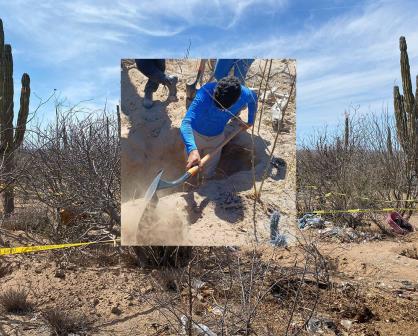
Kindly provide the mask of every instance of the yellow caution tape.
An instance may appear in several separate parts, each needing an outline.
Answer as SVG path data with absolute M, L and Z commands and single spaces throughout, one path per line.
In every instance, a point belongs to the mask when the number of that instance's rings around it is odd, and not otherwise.
M 370 201 L 386 203 L 401 202 L 413 202 L 418 203 L 418 199 L 410 199 L 390 200 L 381 200 L 358 196 L 350 196 L 353 198 L 365 200 L 370 200 Z M 348 194 L 342 193 L 333 192 L 329 192 L 322 195 L 326 198 L 328 198 L 332 196 L 349 196 Z M 305 186 L 305 188 L 310 189 L 319 189 L 315 186 Z M 320 194 L 319 196 L 315 196 L 315 198 L 321 198 Z
M 116 240 L 111 240 L 91 242 L 68 243 L 64 244 L 47 245 L 31 246 L 25 246 L 5 248 L 0 248 L 0 255 L 7 255 L 36 252 L 51 250 L 67 248 L 71 247 L 75 247 L 86 246 L 94 244 L 105 244 L 112 243 L 116 246 L 116 242 L 120 239 L 114 239 Z
M 409 199 L 391 200 L 380 200 L 372 199 L 367 197 L 363 197 L 357 196 L 359 197 L 352 197 L 355 198 L 366 200 L 373 200 L 377 202 L 418 202 L 418 200 L 413 199 Z M 327 198 L 330 197 L 334 195 L 339 196 L 347 196 L 347 194 L 341 193 L 330 192 L 323 195 Z
M 305 213 L 322 214 L 334 214 L 353 213 L 360 213 L 377 212 L 381 212 L 402 211 L 414 211 L 418 210 L 418 208 L 384 208 L 380 209 L 355 209 L 335 210 L 319 210 L 309 211 Z

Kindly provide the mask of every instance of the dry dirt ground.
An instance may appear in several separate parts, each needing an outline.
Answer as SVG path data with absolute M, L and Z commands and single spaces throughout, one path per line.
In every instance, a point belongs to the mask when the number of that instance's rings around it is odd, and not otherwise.
M 179 326 L 168 312 L 169 303 L 158 309 L 151 298 L 169 298 L 179 309 L 183 309 L 186 301 L 184 291 L 179 298 L 167 270 L 144 270 L 135 265 L 127 247 L 121 250 L 109 246 L 108 248 L 84 248 L 83 253 L 73 250 L 1 257 L 1 293 L 13 288 L 25 288 L 29 293 L 29 300 L 33 305 L 32 311 L 20 315 L 1 311 L 0 320 L 0 335 L 52 335 L 49 326 L 42 318 L 44 311 L 51 309 L 72 316 L 82 316 L 82 320 L 91 322 L 86 335 L 177 335 Z M 304 331 L 303 335 L 314 335 L 322 330 L 324 335 L 418 335 L 418 329 L 418 261 L 417 257 L 418 233 L 404 237 L 390 238 L 374 242 L 356 243 L 317 242 L 317 246 L 327 261 L 331 273 L 330 285 L 319 289 L 319 300 L 314 317 L 317 321 L 325 321 L 332 329 L 322 327 L 315 333 Z M 266 286 L 283 277 L 288 291 L 268 290 L 254 318 L 253 328 L 257 335 L 284 335 L 290 311 L 294 302 L 296 289 L 291 278 L 285 276 L 283 268 L 304 265 L 301 249 L 293 245 L 288 249 L 265 248 L 256 265 L 270 264 L 271 272 L 266 273 Z M 206 282 L 205 286 L 193 292 L 194 315 L 195 321 L 207 323 L 219 335 L 221 317 L 215 308 L 222 306 L 225 282 L 210 277 L 214 269 L 208 258 L 214 252 L 206 248 L 200 253 L 205 265 L 192 276 Z M 313 293 L 317 287 L 304 286 L 296 302 L 303 302 L 303 306 L 297 306 L 291 326 L 301 325 L 302 319 L 313 305 Z M 230 256 L 229 266 L 236 270 L 239 259 L 243 268 L 251 262 L 252 256 L 248 248 L 241 247 L 234 251 L 222 250 L 221 254 Z M 16 246 L 22 244 L 23 232 L 3 232 L 7 243 Z M 238 286 L 235 293 L 231 293 L 230 309 L 241 310 L 240 290 Z M 239 335 L 243 333 L 232 333 L 231 328 L 228 335 Z M 229 273 L 223 269 L 221 274 Z
M 273 158 L 280 165 L 272 166 L 269 159 L 275 136 L 271 123 L 271 111 L 275 101 L 290 91 L 292 79 L 286 72 L 295 75 L 295 62 L 290 60 L 274 60 L 269 79 L 265 105 L 259 135 L 256 128 L 254 136 L 255 166 L 255 179 L 259 188 L 266 166 L 268 170 L 261 197 L 262 202 L 256 205 L 254 217 L 254 196 L 251 156 L 252 143 L 251 130 L 240 134 L 224 147 L 216 178 L 186 191 L 181 189 L 158 192 L 160 199 L 157 209 L 158 219 L 148 223 L 141 222 L 142 241 L 136 241 L 135 234 L 144 192 L 160 169 L 164 169 L 163 179 L 173 180 L 185 172 L 184 146 L 180 136 L 179 127 L 186 112 L 185 101 L 185 86 L 187 81 L 197 74 L 198 61 L 187 60 L 167 61 L 167 73 L 179 76 L 177 101 L 167 101 L 168 92 L 162 85 L 154 95 L 155 103 L 149 111 L 142 106 L 144 86 L 147 80 L 136 68 L 132 60 L 124 60 L 122 70 L 121 86 L 122 164 L 122 243 L 128 245 L 229 245 L 242 245 L 254 242 L 254 225 L 257 232 L 258 242 L 266 242 L 270 239 L 269 220 L 272 211 L 279 210 L 281 215 L 280 229 L 289 231 L 290 240 L 294 233 L 295 213 L 295 89 L 284 116 L 283 128 L 279 135 Z M 258 89 L 263 72 L 264 60 L 256 60 L 251 67 L 247 79 L 247 86 Z M 264 92 L 262 89 L 259 98 L 259 113 Z M 208 80 L 211 71 L 207 69 L 204 80 Z M 243 121 L 247 119 L 245 110 L 241 115 Z

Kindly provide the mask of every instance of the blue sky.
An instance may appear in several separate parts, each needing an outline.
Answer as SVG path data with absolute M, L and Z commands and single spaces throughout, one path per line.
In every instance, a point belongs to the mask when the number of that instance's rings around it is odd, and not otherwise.
M 56 89 L 60 96 L 67 98 L 70 103 L 88 100 L 84 105 L 95 108 L 104 106 L 105 102 L 113 109 L 120 97 L 120 59 L 133 57 L 183 57 L 191 41 L 190 57 L 246 57 L 295 58 L 297 62 L 297 126 L 298 140 L 303 139 L 325 123 L 333 127 L 339 122 L 350 105 L 360 105 L 360 113 L 379 112 L 386 105 L 392 111 L 392 86 L 400 81 L 398 40 L 401 35 L 406 35 L 413 77 L 418 74 L 418 1 L 357 1 L 245 0 L 201 1 L 191 0 L 135 1 L 131 0 L 97 1 L 54 1 L 0 0 L 0 16 L 3 20 L 7 42 L 13 45 L 15 66 L 15 83 L 19 84 L 21 73 L 30 73 L 33 96 L 32 107 L 38 103 L 36 95 L 45 99 Z M 53 115 L 52 105 L 45 105 L 41 111 L 43 119 Z

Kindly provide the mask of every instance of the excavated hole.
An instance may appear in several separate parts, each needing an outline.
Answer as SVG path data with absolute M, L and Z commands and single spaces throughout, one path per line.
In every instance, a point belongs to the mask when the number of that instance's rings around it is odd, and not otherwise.
M 218 165 L 217 170 L 216 179 L 222 179 L 241 171 L 250 171 L 252 168 L 252 153 L 250 148 L 246 148 L 237 144 L 228 144 L 223 148 L 220 161 Z M 255 166 L 261 161 L 256 152 L 255 151 L 255 155 L 254 166 Z

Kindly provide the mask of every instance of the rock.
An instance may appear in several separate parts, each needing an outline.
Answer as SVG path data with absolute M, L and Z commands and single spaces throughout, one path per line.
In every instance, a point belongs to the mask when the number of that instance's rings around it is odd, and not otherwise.
M 35 268 L 35 273 L 38 274 L 42 273 L 42 269 L 38 268 Z
M 224 308 L 219 306 L 215 306 L 210 309 L 213 314 L 218 316 L 222 316 L 224 313 Z
M 354 323 L 350 320 L 344 319 L 340 321 L 340 324 L 347 330 L 348 330 L 352 327 L 352 323 Z
M 69 263 L 66 268 L 67 270 L 71 270 L 73 271 L 77 270 L 77 265 L 70 263 Z
M 55 277 L 57 278 L 64 279 L 65 277 L 65 273 L 63 269 L 57 269 L 55 273 Z
M 152 289 L 154 289 L 152 285 L 149 285 L 144 288 L 141 288 L 141 294 L 146 294 L 152 291 L 154 290 Z
M 122 310 L 117 306 L 116 306 L 111 309 L 111 313 L 116 315 L 118 316 L 122 314 Z
M 93 306 L 97 306 L 99 304 L 100 300 L 97 298 L 96 297 L 93 301 Z

